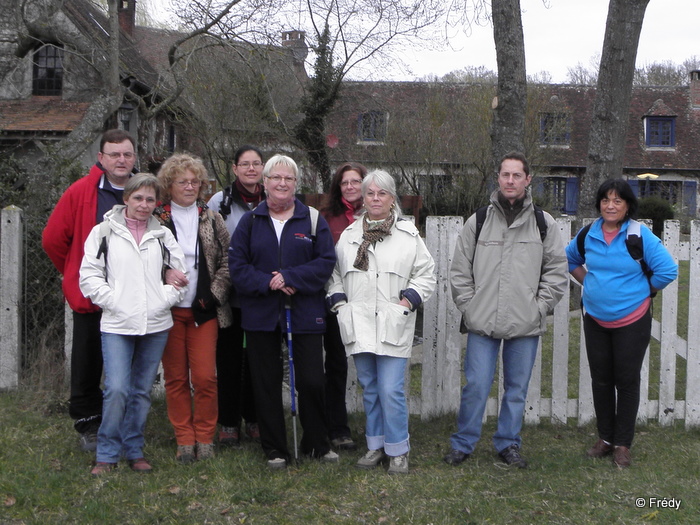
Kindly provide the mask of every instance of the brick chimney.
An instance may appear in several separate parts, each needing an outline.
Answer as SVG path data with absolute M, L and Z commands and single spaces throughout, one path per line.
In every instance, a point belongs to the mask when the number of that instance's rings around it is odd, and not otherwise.
M 700 70 L 694 70 L 690 72 L 690 95 L 691 107 L 696 108 L 700 108 Z
M 130 35 L 132 35 L 134 30 L 135 24 L 136 4 L 136 0 L 118 0 L 118 17 L 121 30 Z
M 295 60 L 303 63 L 308 54 L 308 48 L 305 42 L 305 31 L 293 30 L 291 31 L 286 31 L 282 33 L 282 46 L 291 50 Z

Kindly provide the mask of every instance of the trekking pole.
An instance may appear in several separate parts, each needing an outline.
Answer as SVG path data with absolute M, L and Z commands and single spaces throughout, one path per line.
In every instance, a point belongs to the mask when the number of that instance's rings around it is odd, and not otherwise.
M 291 412 L 293 425 L 294 447 L 294 453 L 295 461 L 298 461 L 297 430 L 297 418 L 295 392 L 295 377 L 293 353 L 291 314 L 291 297 L 287 297 L 285 305 L 288 354 L 289 372 L 289 379 L 291 399 Z

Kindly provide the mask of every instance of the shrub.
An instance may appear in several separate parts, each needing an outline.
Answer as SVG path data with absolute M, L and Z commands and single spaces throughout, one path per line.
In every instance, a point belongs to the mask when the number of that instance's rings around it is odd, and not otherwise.
M 672 206 L 668 200 L 658 196 L 651 196 L 639 200 L 639 204 L 638 217 L 646 219 L 651 219 L 653 222 L 653 231 L 656 236 L 661 237 L 663 232 L 663 221 L 674 218 L 674 212 Z

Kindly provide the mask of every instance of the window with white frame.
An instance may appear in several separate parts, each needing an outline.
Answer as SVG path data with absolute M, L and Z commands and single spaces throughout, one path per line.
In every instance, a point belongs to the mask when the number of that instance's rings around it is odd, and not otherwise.
M 645 117 L 645 141 L 646 147 L 653 148 L 671 148 L 675 147 L 675 117 Z
M 370 144 L 383 144 L 386 138 L 387 130 L 388 114 L 383 111 L 374 110 L 359 114 L 358 119 L 358 142 Z
M 540 113 L 539 123 L 540 125 L 540 144 L 544 146 L 566 146 L 570 145 L 571 139 L 571 116 L 567 113 Z
M 33 56 L 33 77 L 32 94 L 38 96 L 60 96 L 62 93 L 63 81 L 63 48 L 48 44 L 36 50 Z

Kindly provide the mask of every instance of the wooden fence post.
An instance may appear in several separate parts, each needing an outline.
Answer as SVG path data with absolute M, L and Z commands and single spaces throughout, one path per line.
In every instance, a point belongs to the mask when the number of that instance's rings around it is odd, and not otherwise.
M 21 209 L 15 206 L 9 206 L 1 211 L 2 229 L 2 234 L 0 242 L 0 334 L 2 334 L 0 341 L 0 390 L 15 389 L 19 386 L 19 380 L 21 361 L 22 336 L 20 318 L 20 304 L 22 299 L 23 269 L 23 246 L 24 242 L 23 221 L 23 213 Z
M 691 223 L 689 266 L 689 296 L 686 379 L 685 426 L 688 429 L 700 426 L 700 324 L 698 320 L 700 316 L 700 221 L 694 219 Z
M 460 404 L 461 364 L 461 335 L 459 331 L 461 316 L 453 302 L 449 282 L 449 272 L 452 262 L 454 248 L 463 224 L 462 217 L 431 217 L 426 219 L 426 246 L 434 258 L 437 283 L 435 294 L 424 305 L 423 320 L 422 384 L 421 417 L 425 420 L 439 415 L 457 412 Z

